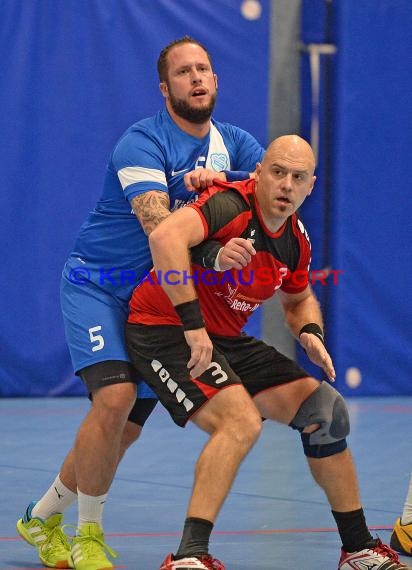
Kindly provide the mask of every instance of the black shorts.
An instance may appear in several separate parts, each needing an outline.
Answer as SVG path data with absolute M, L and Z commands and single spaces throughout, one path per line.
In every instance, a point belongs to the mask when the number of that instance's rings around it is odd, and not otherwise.
M 126 328 L 126 338 L 129 354 L 134 366 L 157 395 L 177 425 L 182 426 L 211 398 L 220 390 L 232 385 L 242 383 L 251 396 L 267 389 L 309 376 L 307 372 L 293 361 L 262 341 L 243 334 L 238 337 L 223 337 L 211 335 L 214 347 L 211 366 L 197 379 L 191 377 L 186 365 L 190 359 L 190 349 L 186 342 L 182 326 L 150 326 L 127 323 Z
M 88 391 L 90 400 L 92 397 L 92 393 L 97 389 L 105 386 L 127 382 L 138 383 L 141 379 L 137 374 L 137 372 L 130 362 L 115 360 L 109 360 L 96 363 L 82 369 L 77 373 L 82 379 Z M 138 398 L 135 403 L 129 415 L 128 420 L 143 427 L 144 424 L 156 405 L 157 401 L 155 398 Z

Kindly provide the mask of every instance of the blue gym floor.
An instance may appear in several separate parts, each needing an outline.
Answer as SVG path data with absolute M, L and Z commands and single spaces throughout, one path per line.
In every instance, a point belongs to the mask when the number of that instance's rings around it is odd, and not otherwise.
M 231 493 L 220 515 L 211 539 L 211 552 L 225 563 L 227 570 L 282 570 L 289 568 L 300 570 L 336 570 L 340 552 L 340 542 L 329 507 L 321 491 L 312 481 L 302 452 L 298 434 L 286 427 L 266 421 L 261 438 L 243 464 Z M 120 554 L 115 568 L 135 570 L 157 570 L 166 554 L 177 547 L 191 485 L 194 461 L 206 438 L 194 425 L 183 430 L 174 425 L 159 404 L 146 426 L 140 441 L 131 448 L 118 469 L 104 512 L 106 540 Z M 38 498 L 53 480 L 89 405 L 84 398 L 58 398 L 54 399 L 0 399 L 0 482 L 0 570 L 31 570 L 42 567 L 34 550 L 16 535 L 15 523 L 31 500 Z M 357 466 L 362 496 L 369 527 L 387 543 L 393 522 L 400 513 L 408 486 L 412 463 L 411 443 L 412 397 L 348 399 L 353 427 L 349 441 Z M 75 524 L 77 516 L 75 505 L 67 511 L 65 522 Z

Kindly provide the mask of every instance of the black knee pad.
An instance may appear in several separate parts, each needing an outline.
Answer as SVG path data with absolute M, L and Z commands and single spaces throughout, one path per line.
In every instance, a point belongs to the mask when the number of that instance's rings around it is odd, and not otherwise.
M 350 432 L 349 416 L 346 404 L 343 398 L 331 385 L 326 382 L 322 382 L 318 388 L 303 403 L 291 423 L 291 427 L 300 431 L 305 454 L 309 457 L 325 457 L 339 453 L 347 448 L 346 437 Z M 312 433 L 302 433 L 304 428 L 314 424 L 319 424 L 320 427 Z
M 138 398 L 135 403 L 128 417 L 128 421 L 135 423 L 140 426 L 143 427 L 146 421 L 151 414 L 157 404 L 158 400 L 153 398 L 143 398 L 145 399 Z
M 301 437 L 304 453 L 307 457 L 318 458 L 328 457 L 334 455 L 343 451 L 347 448 L 346 438 L 340 440 L 333 443 L 323 444 L 319 444 L 315 445 L 310 443 L 310 433 L 301 433 Z

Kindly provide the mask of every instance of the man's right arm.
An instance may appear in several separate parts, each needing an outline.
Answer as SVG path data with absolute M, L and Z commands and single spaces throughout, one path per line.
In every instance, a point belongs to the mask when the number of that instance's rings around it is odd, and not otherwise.
M 135 214 L 139 221 L 146 235 L 149 236 L 158 224 L 170 215 L 170 201 L 167 193 L 160 191 L 150 191 L 134 197 L 131 201 L 131 205 Z M 232 268 L 240 270 L 250 262 L 251 256 L 255 254 L 255 250 L 250 242 L 242 238 L 233 238 L 224 246 L 220 246 L 219 242 L 211 241 L 212 245 L 218 244 L 216 250 L 213 256 L 213 264 L 218 254 L 220 263 L 220 270 L 224 271 Z M 210 267 L 204 262 L 200 264 L 205 267 Z
M 170 271 L 176 272 L 180 277 L 177 283 L 171 284 L 163 279 L 161 285 L 175 307 L 185 329 L 185 338 L 191 350 L 191 357 L 187 365 L 192 375 L 197 377 L 203 373 L 210 364 L 213 347 L 205 329 L 195 288 L 191 280 L 181 278 L 185 275 L 191 275 L 191 268 L 189 248 L 198 244 L 204 239 L 204 229 L 200 215 L 194 209 L 186 207 L 176 211 L 157 227 L 150 236 L 149 240 L 154 266 L 161 275 L 165 275 Z M 187 322 L 185 322 L 184 313 L 187 317 Z
M 169 196 L 166 192 L 158 191 L 149 191 L 132 198 L 131 203 L 132 208 L 142 227 L 148 237 L 151 233 L 160 222 L 170 215 L 170 201 Z

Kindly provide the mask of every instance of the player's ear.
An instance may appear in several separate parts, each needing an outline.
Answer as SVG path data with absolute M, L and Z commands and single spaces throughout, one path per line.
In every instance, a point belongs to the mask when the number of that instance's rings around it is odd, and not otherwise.
M 218 76 L 215 74 L 214 75 L 215 86 L 217 90 L 218 88 Z
M 312 183 L 308 193 L 308 195 L 310 195 L 312 191 L 317 177 L 315 176 L 313 176 L 312 179 Z
M 159 88 L 164 98 L 165 96 L 165 99 L 168 95 L 168 87 L 166 82 L 162 82 L 159 84 Z

